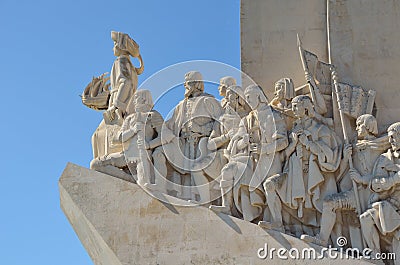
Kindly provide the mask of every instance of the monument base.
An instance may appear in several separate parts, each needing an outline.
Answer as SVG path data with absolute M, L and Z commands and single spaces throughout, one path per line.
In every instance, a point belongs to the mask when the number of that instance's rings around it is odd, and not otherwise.
M 274 231 L 267 231 L 254 224 L 223 214 L 217 214 L 202 206 L 191 207 L 183 206 L 174 206 L 174 204 L 189 204 L 178 199 L 165 195 L 162 202 L 149 195 L 138 185 L 76 165 L 69 163 L 65 169 L 59 181 L 61 204 L 63 210 L 95 265 L 137 264 L 265 264 L 269 262 L 276 264 L 284 264 L 313 263 L 318 262 L 322 247 L 308 244 L 294 237 Z M 337 253 L 337 259 L 323 258 L 331 264 L 370 264 L 363 260 L 356 260 Z M 303 249 L 315 248 L 317 259 L 302 259 Z M 278 251 L 281 247 L 287 250 L 280 253 L 283 258 L 278 257 Z M 295 249 L 300 253 L 297 260 Z M 275 247 L 275 251 L 270 255 L 271 249 Z

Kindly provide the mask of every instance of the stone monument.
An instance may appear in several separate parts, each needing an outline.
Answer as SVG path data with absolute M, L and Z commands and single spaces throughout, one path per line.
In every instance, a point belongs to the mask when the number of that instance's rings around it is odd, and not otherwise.
M 220 103 L 214 96 L 204 92 L 205 83 L 202 74 L 195 69 L 182 76 L 185 93 L 167 121 L 154 108 L 151 90 L 138 89 L 137 77 L 144 69 L 138 44 L 126 33 L 112 32 L 115 60 L 109 78 L 105 74 L 94 78 L 84 90 L 81 101 L 90 108 L 103 111 L 103 120 L 92 136 L 93 158 L 89 170 L 69 163 L 59 181 L 61 206 L 95 264 L 262 264 L 273 258 L 274 262 L 311 263 L 323 259 L 335 264 L 350 263 L 369 263 L 400 264 L 400 125 L 398 114 L 396 86 L 400 78 L 393 70 L 400 61 L 396 36 L 387 28 L 371 31 L 373 24 L 385 14 L 382 24 L 392 22 L 390 29 L 400 24 L 400 7 L 393 1 L 360 1 L 330 0 L 281 1 L 243 0 L 241 6 L 242 54 L 242 79 L 240 83 L 232 77 L 221 75 L 219 93 L 223 98 Z M 140 60 L 139 69 L 133 66 L 131 58 Z

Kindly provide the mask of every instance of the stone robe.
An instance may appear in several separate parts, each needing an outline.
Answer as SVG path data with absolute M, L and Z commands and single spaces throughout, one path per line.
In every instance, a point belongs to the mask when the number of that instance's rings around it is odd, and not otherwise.
M 163 135 L 165 132 L 165 138 L 170 138 L 162 141 L 170 143 L 163 145 L 164 153 L 168 160 L 177 171 L 182 174 L 189 173 L 193 168 L 193 159 L 200 159 L 207 154 L 207 140 L 211 133 L 214 123 L 222 113 L 220 103 L 211 95 L 204 93 L 195 97 L 186 98 L 179 103 L 176 107 L 171 118 L 167 121 L 163 130 Z
M 125 115 L 128 111 L 128 104 L 136 91 L 138 83 L 138 78 L 137 73 L 135 68 L 132 64 L 128 55 L 122 55 L 117 57 L 113 64 L 111 71 L 110 78 L 111 87 L 110 96 L 109 107 L 114 106 L 122 111 L 120 112 Z
M 297 210 L 297 216 L 293 216 L 303 223 L 315 226 L 319 226 L 315 210 L 321 213 L 323 200 L 328 195 L 337 193 L 336 181 L 333 173 L 338 169 L 341 157 L 341 142 L 334 132 L 326 126 L 317 122 L 311 118 L 307 118 L 302 123 L 297 120 L 294 124 L 294 130 L 299 128 L 303 130 L 308 139 L 313 146 L 314 152 L 310 151 L 310 147 L 306 148 L 299 140 L 293 153 L 288 157 L 284 171 L 287 172 L 287 177 L 283 181 L 282 185 L 277 190 L 282 202 L 292 210 Z M 306 214 L 302 215 L 302 210 L 313 213 L 315 214 Z
M 400 166 L 400 159 L 395 155 L 391 149 L 390 149 L 378 158 L 374 167 L 373 177 L 392 177 L 396 178 L 396 184 L 392 186 L 390 190 L 378 193 L 380 201 L 373 203 L 371 207 L 379 214 L 372 215 L 374 221 L 378 229 L 383 236 L 393 232 L 395 236 L 399 241 L 400 237 L 400 230 L 399 232 L 400 224 L 400 176 L 399 172 Z
M 288 144 L 286 125 L 280 113 L 268 107 L 259 110 L 254 110 L 242 119 L 240 127 L 236 137 L 231 141 L 229 149 L 231 153 L 231 158 L 227 166 L 233 168 L 232 173 L 235 181 L 233 193 L 235 205 L 247 220 L 251 221 L 261 216 L 266 202 L 265 194 L 261 183 L 268 177 L 282 171 L 282 157 L 279 152 L 285 148 Z M 239 149 L 238 146 L 241 138 L 245 133 L 249 134 L 249 145 L 244 149 Z M 253 142 L 260 146 L 260 153 L 255 153 L 250 151 L 250 146 Z M 268 147 L 273 148 L 274 152 L 270 153 L 265 152 Z

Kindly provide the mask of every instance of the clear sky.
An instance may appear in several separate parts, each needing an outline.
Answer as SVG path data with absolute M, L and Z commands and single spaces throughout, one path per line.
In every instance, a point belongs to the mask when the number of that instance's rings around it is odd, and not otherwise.
M 139 43 L 146 69 L 139 79 L 139 85 L 156 72 L 171 65 L 189 60 L 214 60 L 240 69 L 240 0 L 166 1 L 147 0 L 143 1 L 84 1 L 0 0 L 0 75 L 3 94 L 2 98 L 1 113 L 4 119 L 1 125 L 2 150 L 0 154 L 1 168 L 0 203 L 1 217 L 0 264 L 15 265 L 93 264 L 59 206 L 58 178 L 69 161 L 87 167 L 92 157 L 90 138 L 101 119 L 102 114 L 83 106 L 79 96 L 92 77 L 110 71 L 114 58 L 112 50 L 113 43 L 110 37 L 111 30 L 126 32 Z M 183 96 L 183 90 L 172 96 L 177 103 Z M 164 103 L 157 105 L 163 114 Z

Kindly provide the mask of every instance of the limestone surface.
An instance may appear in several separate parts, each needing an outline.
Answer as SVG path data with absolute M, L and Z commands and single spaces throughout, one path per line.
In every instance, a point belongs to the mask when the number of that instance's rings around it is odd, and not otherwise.
M 267 244 L 268 248 L 284 248 L 288 250 L 295 248 L 301 251 L 311 246 L 320 251 L 320 247 L 308 244 L 291 236 L 274 231 L 267 231 L 256 225 L 224 214 L 217 214 L 207 208 L 194 205 L 176 198 L 165 195 L 162 202 L 149 195 L 138 185 L 92 170 L 69 163 L 65 169 L 59 181 L 59 185 L 62 208 L 87 251 L 96 265 L 133 264 L 266 264 L 271 260 L 258 258 L 258 250 Z M 311 260 L 279 259 L 276 254 L 272 260 L 276 264 L 311 264 L 321 260 Z M 331 259 L 329 264 L 365 264 L 363 260 Z

